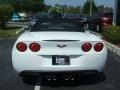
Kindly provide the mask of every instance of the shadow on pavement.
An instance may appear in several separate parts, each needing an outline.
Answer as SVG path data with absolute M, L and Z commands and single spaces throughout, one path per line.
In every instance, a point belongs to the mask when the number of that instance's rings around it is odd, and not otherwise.
M 23 78 L 23 82 L 26 84 L 36 86 L 34 85 L 43 86 L 58 87 L 71 87 L 80 86 L 89 85 L 98 84 L 104 82 L 106 79 L 106 77 L 104 73 L 99 74 L 101 75 L 93 76 L 81 76 L 80 78 L 73 81 L 68 80 L 68 81 L 63 80 L 49 81 L 48 81 L 43 78 L 41 80 L 34 76 L 25 77 Z
M 26 84 L 30 85 L 35 86 L 38 78 L 34 76 L 27 76 L 23 77 L 23 82 Z

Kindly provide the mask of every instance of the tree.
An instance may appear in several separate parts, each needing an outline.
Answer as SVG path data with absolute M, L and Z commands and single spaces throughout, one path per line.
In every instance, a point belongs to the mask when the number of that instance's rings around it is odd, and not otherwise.
M 17 13 L 18 12 L 22 10 L 23 8 L 23 6 L 20 0 L 10 0 L 7 2 L 6 3 L 11 5 L 14 9 Z
M 26 11 L 29 11 L 35 13 L 33 12 L 38 12 L 46 10 L 45 9 L 45 7 L 44 0 L 24 0 L 26 1 L 24 5 L 26 6 L 24 6 Z
M 112 7 L 105 7 L 104 5 L 100 5 L 99 7 L 98 5 L 98 12 L 101 13 L 108 12 L 112 12 L 113 11 Z
M 66 9 L 65 10 L 66 13 L 76 14 L 80 14 L 81 12 L 81 7 L 80 6 L 74 7 L 75 6 L 70 6 Z
M 43 11 L 48 12 L 48 10 L 53 6 L 49 5 L 45 5 L 44 8 L 45 6 L 45 10 Z
M 67 13 L 76 14 L 80 14 L 81 12 L 81 6 L 71 6 L 63 5 L 55 4 L 55 7 L 60 7 L 62 9 L 62 13 Z
M 10 14 L 11 16 L 14 10 L 11 5 L 7 4 L 2 4 L 4 5 L 0 5 L 0 23 L 1 29 L 4 29 L 6 26 L 6 22 L 9 20 L 10 16 Z
M 33 12 L 38 12 L 46 10 L 45 9 L 44 0 L 23 0 L 23 3 L 21 3 L 25 6 L 23 6 L 25 10 L 25 11 L 29 11 L 35 13 Z
M 99 7 L 98 5 L 98 12 L 103 13 L 104 11 L 104 5 L 100 5 Z
M 113 12 L 113 11 L 112 7 L 105 7 L 104 10 L 104 12 Z
M 89 14 L 90 12 L 90 8 L 91 0 L 87 0 L 84 4 L 83 7 L 83 13 L 85 14 Z M 95 0 L 92 0 L 92 14 L 96 13 L 98 10 L 98 9 L 94 1 Z
M 28 12 L 34 12 L 32 13 L 36 12 L 43 11 L 45 10 L 45 7 L 44 0 L 3 0 L 5 1 L 1 0 L 0 1 L 0 5 L 1 3 L 4 4 L 10 4 L 15 10 L 15 11 L 19 12 L 23 11 Z
M 52 17 L 57 18 L 61 17 L 63 12 L 61 7 L 55 6 L 56 7 L 51 7 L 48 12 L 49 12 L 49 13 Z

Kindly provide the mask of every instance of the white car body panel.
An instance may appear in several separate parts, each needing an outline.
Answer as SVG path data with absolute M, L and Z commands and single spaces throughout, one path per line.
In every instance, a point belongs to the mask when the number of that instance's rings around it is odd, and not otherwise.
M 106 63 L 107 57 L 107 49 L 105 43 L 103 49 L 101 52 L 97 52 L 95 51 L 93 46 L 98 42 L 100 42 L 104 43 L 101 39 L 94 35 L 90 33 L 86 32 L 57 32 L 53 31 L 49 32 L 48 31 L 44 32 L 26 32 L 21 35 L 15 43 L 15 44 L 12 51 L 12 60 L 14 69 L 19 73 L 20 73 L 23 71 L 45 71 L 65 71 L 84 70 L 96 70 L 100 72 L 102 71 Z M 52 65 L 52 55 L 65 55 L 70 57 L 70 65 Z M 30 43 L 33 43 L 31 42 L 36 42 L 40 44 L 41 46 L 41 50 L 37 52 L 32 52 L 29 48 Z M 16 44 L 19 42 L 24 42 L 28 47 L 26 51 L 24 52 L 19 52 L 16 48 Z M 92 44 L 92 49 L 88 52 L 83 52 L 81 48 L 82 44 L 86 42 L 88 42 Z M 44 41 L 42 41 L 45 40 L 75 40 L 77 41 L 61 42 Z M 67 47 L 63 48 L 57 47 L 57 45 L 67 45 Z

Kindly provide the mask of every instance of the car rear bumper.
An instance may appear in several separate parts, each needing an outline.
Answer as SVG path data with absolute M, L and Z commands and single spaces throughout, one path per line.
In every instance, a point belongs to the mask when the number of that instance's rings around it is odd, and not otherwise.
M 22 77 L 30 75 L 31 76 L 43 76 L 52 75 L 63 76 L 64 77 L 66 75 L 70 75 L 79 76 L 83 76 L 90 75 L 88 76 L 93 75 L 99 75 L 97 74 L 101 73 L 96 70 L 79 70 L 81 71 L 77 70 L 79 71 L 52 71 L 54 72 L 48 71 L 24 71 L 18 74 Z
M 88 55 L 84 56 L 83 56 L 73 59 L 71 57 L 70 61 L 70 65 L 52 65 L 52 59 L 50 58 L 44 59 L 46 60 L 37 59 L 33 60 L 29 59 L 22 60 L 23 59 L 19 60 L 14 60 L 17 62 L 13 63 L 13 65 L 15 70 L 19 73 L 23 72 L 24 71 L 32 71 L 36 72 L 34 71 L 44 72 L 48 71 L 51 72 L 55 72 L 60 71 L 58 72 L 67 71 L 74 71 L 78 70 L 76 71 L 87 70 L 95 70 L 101 72 L 105 66 L 106 64 L 107 59 L 106 61 L 106 59 L 107 55 L 96 55 L 96 57 L 93 55 L 90 56 Z M 29 63 L 28 61 L 29 60 Z

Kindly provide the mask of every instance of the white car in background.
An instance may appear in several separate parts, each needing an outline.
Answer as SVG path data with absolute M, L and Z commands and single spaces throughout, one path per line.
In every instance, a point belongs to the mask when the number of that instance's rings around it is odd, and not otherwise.
M 88 32 L 84 31 L 82 26 L 79 22 L 67 19 L 43 19 L 45 20 L 40 20 L 36 22 L 34 26 L 28 31 L 20 35 L 20 36 L 15 43 L 12 52 L 12 61 L 14 69 L 22 76 L 27 75 L 38 75 L 38 76 L 43 74 L 46 76 L 47 80 L 55 80 L 60 77 L 64 74 L 64 79 L 67 80 L 74 80 L 75 78 L 73 74 L 71 77 L 71 73 L 74 72 L 74 74 L 79 72 L 81 74 L 88 74 L 101 73 L 104 68 L 106 63 L 107 57 L 107 50 L 106 46 L 102 40 L 96 36 Z M 60 73 L 60 74 L 57 78 L 56 73 Z

